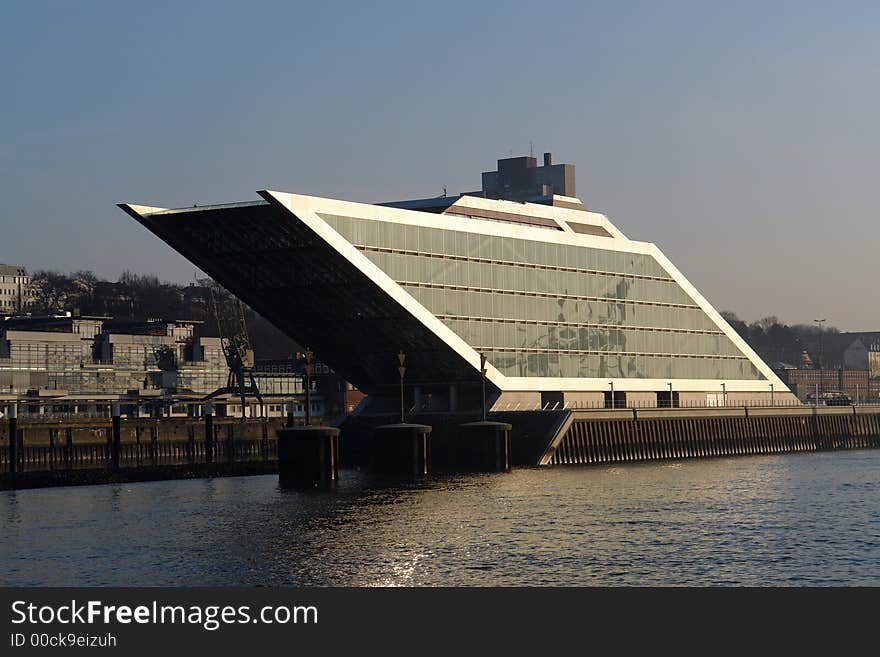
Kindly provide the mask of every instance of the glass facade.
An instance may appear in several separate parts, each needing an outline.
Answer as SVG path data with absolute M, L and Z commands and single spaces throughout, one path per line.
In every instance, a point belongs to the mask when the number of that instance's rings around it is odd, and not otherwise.
M 760 380 L 766 378 L 651 256 L 626 252 L 323 214 L 322 218 L 473 348 L 485 352 L 490 363 L 508 377 L 544 377 Z

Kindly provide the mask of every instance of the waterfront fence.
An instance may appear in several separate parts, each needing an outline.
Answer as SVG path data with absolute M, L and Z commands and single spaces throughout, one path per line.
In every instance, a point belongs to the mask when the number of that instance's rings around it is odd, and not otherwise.
M 74 423 L 20 422 L 15 429 L 17 472 L 37 472 L 69 469 L 128 468 L 214 463 L 277 461 L 277 445 L 276 430 L 283 425 L 283 418 L 234 419 L 212 418 L 211 454 L 208 459 L 208 437 L 205 420 L 121 420 L 117 459 L 115 451 L 112 422 L 98 418 Z M 0 433 L 0 474 L 11 473 L 11 456 L 9 426 L 3 423 Z

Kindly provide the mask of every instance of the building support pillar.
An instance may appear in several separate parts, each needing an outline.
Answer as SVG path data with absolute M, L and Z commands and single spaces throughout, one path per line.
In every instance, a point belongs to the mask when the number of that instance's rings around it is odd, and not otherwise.
M 503 422 L 479 421 L 460 425 L 459 430 L 459 447 L 457 451 L 460 456 L 460 469 L 468 471 L 493 472 L 505 472 L 510 470 L 510 431 L 513 425 Z
M 339 429 L 335 427 L 321 426 L 304 426 L 277 429 L 278 447 L 279 482 L 282 487 L 302 489 L 330 489 L 335 487 L 338 479 L 339 444 Z
M 372 445 L 372 462 L 374 471 L 384 475 L 410 477 L 422 477 L 430 474 L 430 436 L 432 427 L 422 424 L 401 423 L 379 426 L 374 431 Z

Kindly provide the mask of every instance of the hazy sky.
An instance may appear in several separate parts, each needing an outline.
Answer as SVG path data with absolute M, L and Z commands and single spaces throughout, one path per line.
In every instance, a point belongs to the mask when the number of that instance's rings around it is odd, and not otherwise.
M 170 207 L 256 198 L 255 190 L 268 188 L 371 202 L 479 188 L 481 171 L 494 169 L 498 157 L 551 150 L 555 161 L 576 164 L 578 194 L 589 208 L 605 213 L 631 238 L 656 242 L 716 307 L 753 319 L 772 314 L 792 323 L 822 317 L 844 330 L 880 329 L 877 208 L 880 204 L 880 4 L 873 2 L 552 2 L 275 2 L 2 2 L 0 6 L 0 199 L 0 262 L 63 270 L 88 269 L 113 280 L 125 269 L 180 281 L 192 280 L 193 267 L 114 206 L 121 201 Z

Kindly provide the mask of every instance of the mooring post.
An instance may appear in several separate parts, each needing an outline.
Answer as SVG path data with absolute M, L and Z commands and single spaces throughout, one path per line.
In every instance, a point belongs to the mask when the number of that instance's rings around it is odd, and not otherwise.
M 154 420 L 150 427 L 151 433 L 150 456 L 151 454 L 151 465 L 155 466 L 158 462 L 158 458 L 159 424 L 159 420 Z
M 119 403 L 113 403 L 111 407 L 112 435 L 112 459 L 113 467 L 117 469 L 120 467 L 121 445 L 121 408 Z
M 196 455 L 196 428 L 194 424 L 187 427 L 188 440 L 187 441 L 187 459 L 190 464 L 194 464 L 197 460 Z
M 73 430 L 69 427 L 65 429 L 65 466 L 69 468 L 72 467 L 73 461 Z
M 213 416 L 213 404 L 209 401 L 204 403 L 203 412 L 204 410 L 205 428 L 205 461 L 207 465 L 213 463 L 214 441 Z
M 17 406 L 14 402 L 9 404 L 8 409 L 8 424 L 9 446 L 9 469 L 10 475 L 13 481 L 17 473 L 18 465 L 17 413 Z
M 58 430 L 54 428 L 50 428 L 48 432 L 49 436 L 49 450 L 48 465 L 50 469 L 54 469 L 56 461 L 57 434 Z
M 233 423 L 226 426 L 226 458 L 227 462 L 232 463 L 235 461 L 235 432 Z

